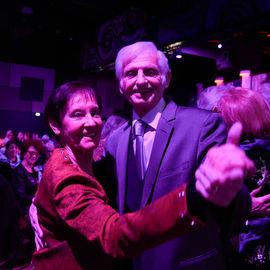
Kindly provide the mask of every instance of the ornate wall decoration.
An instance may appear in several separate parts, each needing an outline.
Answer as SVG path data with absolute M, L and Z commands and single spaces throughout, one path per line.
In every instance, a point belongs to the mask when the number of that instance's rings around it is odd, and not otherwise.
M 112 63 L 114 62 L 117 53 L 120 48 L 126 45 L 140 40 L 143 38 L 145 31 L 145 24 L 147 20 L 146 12 L 136 8 L 131 8 L 124 13 L 124 14 L 105 23 L 101 26 L 98 33 L 97 44 L 94 46 L 86 45 L 84 58 L 83 69 L 91 71 L 100 71 L 104 69 L 112 69 L 113 67 Z

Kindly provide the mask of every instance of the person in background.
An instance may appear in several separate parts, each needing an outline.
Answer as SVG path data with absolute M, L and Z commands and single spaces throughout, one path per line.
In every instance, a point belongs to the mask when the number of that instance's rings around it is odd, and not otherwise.
M 209 110 L 215 112 L 217 112 L 217 106 L 218 102 L 223 95 L 229 90 L 234 87 L 225 85 L 221 85 L 219 86 L 211 86 L 203 90 L 198 97 L 197 102 L 197 108 Z
M 8 130 L 7 129 L 6 134 L 2 142 L 2 146 L 0 150 L 0 153 L 5 153 L 6 149 L 6 144 L 9 140 L 13 140 L 13 142 L 16 138 L 16 135 L 14 131 L 12 130 Z
M 45 134 L 41 137 L 41 140 L 44 146 L 50 139 L 49 135 Z
M 39 134 L 37 133 L 32 133 L 32 137 L 31 138 L 35 140 L 42 140 L 39 138 Z
M 20 156 L 20 150 L 18 141 L 14 140 L 10 140 L 6 143 L 5 147 L 5 151 L 4 153 L 0 153 L 0 162 L 5 162 L 9 164 L 12 169 L 13 169 L 19 165 L 21 161 Z
M 13 130 L 7 130 L 6 135 L 3 142 L 4 146 L 9 140 L 15 140 L 16 136 Z
M 203 166 L 198 171 L 198 181 L 194 184 L 183 184 L 168 194 L 134 213 L 130 213 L 120 216 L 113 208 L 108 205 L 108 199 L 101 183 L 95 179 L 92 165 L 94 148 L 98 146 L 102 125 L 99 103 L 96 94 L 89 84 L 81 82 L 69 82 L 56 89 L 50 98 L 45 109 L 45 117 L 50 127 L 62 145 L 60 149 L 55 150 L 46 165 L 35 199 L 36 208 L 32 204 L 31 209 L 38 212 L 38 220 L 45 237 L 47 245 L 44 249 L 37 248 L 33 256 L 31 268 L 40 269 L 111 269 L 112 259 L 117 257 L 121 258 L 130 257 L 175 237 L 198 230 L 203 226 L 202 220 L 208 221 L 202 202 L 202 196 L 224 207 L 228 206 L 235 197 L 242 186 L 244 175 L 252 173 L 254 169 L 252 163 L 235 144 L 241 133 L 241 127 L 237 126 L 233 127 L 228 138 L 228 143 L 208 153 Z M 215 179 L 209 179 L 208 171 L 210 174 L 221 174 L 227 176 L 220 182 Z M 216 190 L 217 183 L 224 192 L 221 200 L 215 196 L 221 196 L 217 193 L 209 190 Z M 218 164 L 212 161 L 223 159 Z M 33 224 L 38 224 L 36 220 Z
M 38 187 L 38 174 L 34 168 L 34 166 L 37 161 L 39 157 L 43 152 L 43 146 L 41 140 L 36 140 L 30 139 L 24 141 L 21 147 L 21 156 L 22 162 L 13 170 L 12 177 L 12 186 L 20 208 L 20 217 L 19 224 L 20 230 L 19 234 L 20 244 L 17 249 L 20 256 L 22 262 L 26 264 L 30 262 L 35 246 L 34 235 L 29 218 L 29 208 L 31 204 Z
M 24 135 L 24 140 L 23 138 L 24 142 L 26 140 L 32 139 L 32 133 L 30 132 L 25 132 Z
M 48 140 L 43 146 L 44 146 L 44 155 L 43 153 L 41 160 L 40 158 L 40 163 L 33 168 L 38 172 L 38 178 L 39 182 L 41 180 L 43 171 L 48 160 L 52 154 L 56 147 L 54 142 L 52 140 Z
M 100 160 L 102 156 L 104 149 L 104 145 L 107 138 L 112 132 L 118 128 L 124 123 L 126 122 L 126 119 L 125 119 L 120 116 L 116 115 L 113 115 L 109 116 L 105 123 L 103 125 L 101 133 L 101 138 L 99 144 L 99 145 L 94 151 L 93 155 L 94 161 Z
M 41 140 L 36 140 L 30 139 L 23 142 L 21 149 L 21 156 L 22 160 L 20 164 L 14 169 L 12 177 L 12 184 L 20 205 L 25 212 L 27 214 L 38 186 L 38 173 L 35 171 L 34 166 L 37 161 L 39 157 L 43 152 L 43 146 Z
M 24 133 L 21 131 L 19 131 L 17 135 L 17 139 L 21 142 L 23 142 L 24 138 Z
M 240 246 L 239 248 L 241 263 L 240 269 L 270 269 L 270 110 L 268 105 L 263 98 L 258 92 L 248 89 L 237 87 L 226 92 L 220 99 L 217 107 L 219 112 L 223 117 L 229 129 L 235 122 L 242 122 L 243 130 L 240 146 L 254 162 L 257 169 L 256 173 L 253 177 L 246 180 L 245 182 L 248 187 L 252 197 L 252 207 L 250 216 L 243 231 L 240 235 Z

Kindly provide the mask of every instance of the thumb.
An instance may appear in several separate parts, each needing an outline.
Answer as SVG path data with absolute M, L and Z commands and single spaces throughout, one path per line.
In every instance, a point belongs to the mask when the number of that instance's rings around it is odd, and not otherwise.
M 228 134 L 227 138 L 226 143 L 235 144 L 233 145 L 238 145 L 240 141 L 242 132 L 242 124 L 239 122 L 235 122 L 231 127 L 228 132 Z
M 254 196 L 261 190 L 262 186 L 263 185 L 259 186 L 259 187 L 255 189 L 250 192 L 250 196 L 254 197 L 252 196 Z

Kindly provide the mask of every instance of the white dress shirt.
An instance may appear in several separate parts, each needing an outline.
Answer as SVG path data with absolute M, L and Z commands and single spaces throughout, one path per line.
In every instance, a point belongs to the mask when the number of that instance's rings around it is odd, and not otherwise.
M 161 98 L 161 99 L 157 105 L 143 117 L 141 118 L 137 115 L 137 113 L 133 110 L 132 130 L 134 130 L 134 125 L 135 123 L 138 119 L 142 119 L 146 124 L 147 122 L 147 127 L 145 130 L 144 136 L 143 138 L 144 150 L 146 169 L 148 166 L 149 162 L 153 145 L 154 139 L 155 139 L 156 131 L 162 112 L 164 109 L 166 104 L 163 98 Z M 135 138 L 133 136 L 133 142 L 134 152 L 136 152 L 135 142 Z

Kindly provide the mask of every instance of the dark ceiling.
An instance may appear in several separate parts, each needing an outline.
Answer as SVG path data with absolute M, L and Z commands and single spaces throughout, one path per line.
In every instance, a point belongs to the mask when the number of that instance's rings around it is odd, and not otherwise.
M 95 44 L 100 25 L 109 20 L 120 15 L 132 6 L 141 9 L 147 14 L 149 20 L 157 25 L 167 23 L 172 30 L 181 32 L 181 25 L 174 22 L 166 23 L 172 18 L 186 14 L 180 14 L 182 9 L 187 9 L 193 5 L 199 5 L 194 0 L 184 1 L 151 1 L 145 0 L 135 1 L 129 0 L 125 1 L 57 0 L 48 0 L 44 1 L 34 0 L 9 0 L 1 3 L 0 14 L 0 28 L 1 40 L 0 61 L 53 68 L 60 74 L 71 74 L 75 76 L 82 71 L 82 57 L 85 44 Z M 185 40 L 186 44 L 210 48 L 217 46 L 217 42 L 222 41 L 229 49 L 233 48 L 230 57 L 243 62 L 246 58 L 239 58 L 239 50 L 246 50 L 251 51 L 253 55 L 262 54 L 268 62 L 270 51 L 270 32 L 269 13 L 246 22 L 237 27 L 233 23 L 237 19 L 238 13 L 234 18 L 227 15 L 223 20 L 232 21 L 231 26 L 225 31 L 217 31 L 209 34 L 205 33 Z M 250 5 L 257 1 L 248 0 Z M 205 4 L 209 4 L 211 1 L 204 0 Z M 269 64 L 265 64 L 266 68 L 270 69 Z
M 99 26 L 103 23 L 121 14 L 132 5 L 143 9 L 148 13 L 150 9 L 154 17 L 158 16 L 160 9 L 159 3 L 152 4 L 156 1 L 124 1 L 59 0 L 48 0 L 44 1 L 34 0 L 10 0 L 1 3 L 0 14 L 0 26 L 1 42 L 0 61 L 49 67 L 58 69 L 70 67 L 73 71 L 81 68 L 81 55 L 85 43 L 95 43 Z

